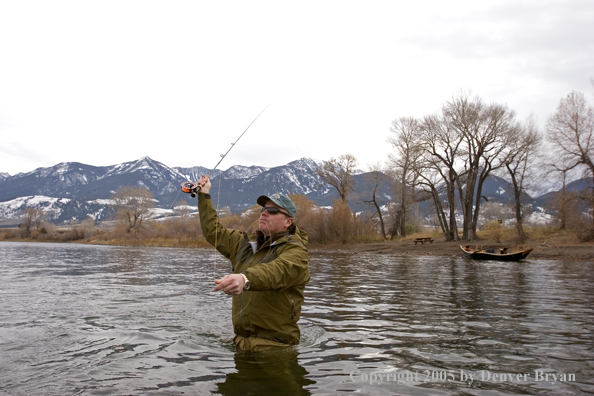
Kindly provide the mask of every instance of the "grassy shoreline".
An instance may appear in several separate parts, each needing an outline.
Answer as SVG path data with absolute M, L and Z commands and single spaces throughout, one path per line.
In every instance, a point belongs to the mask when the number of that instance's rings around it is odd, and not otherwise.
M 348 254 L 367 253 L 390 254 L 400 256 L 424 256 L 457 257 L 462 255 L 459 245 L 473 245 L 497 247 L 512 246 L 517 245 L 513 238 L 513 234 L 500 236 L 494 239 L 487 233 L 479 233 L 479 241 L 447 241 L 438 233 L 415 234 L 395 240 L 388 240 L 384 241 L 379 238 L 369 238 L 365 241 L 346 243 L 309 244 L 308 249 L 313 254 Z M 535 248 L 527 259 L 555 260 L 594 261 L 594 242 L 580 242 L 572 235 L 556 230 L 549 230 L 537 229 L 529 234 L 530 239 L 524 244 Z M 10 237 L 6 239 L 6 233 L 0 232 L 0 241 L 29 242 L 58 242 L 122 246 L 186 248 L 213 248 L 201 237 L 194 237 L 186 236 L 171 238 L 162 237 L 138 236 L 123 238 L 109 238 L 104 235 L 71 241 L 52 240 L 48 238 L 39 239 Z M 415 244 L 414 240 L 419 237 L 433 237 L 434 243 Z

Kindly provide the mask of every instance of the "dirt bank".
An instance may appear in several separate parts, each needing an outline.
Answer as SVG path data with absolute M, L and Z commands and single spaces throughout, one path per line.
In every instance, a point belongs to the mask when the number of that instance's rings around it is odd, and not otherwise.
M 391 241 L 372 243 L 340 244 L 328 245 L 323 246 L 319 245 L 310 245 L 309 249 L 312 253 L 317 252 L 337 253 L 360 252 L 374 252 L 404 256 L 442 256 L 446 257 L 451 256 L 462 256 L 460 245 L 465 244 L 476 245 L 476 243 L 471 243 L 460 241 L 452 242 L 448 242 L 436 240 L 432 243 L 416 244 L 412 241 Z M 528 259 L 561 260 L 586 261 L 594 261 L 594 243 L 562 244 L 548 242 L 540 242 L 530 243 L 525 244 L 534 248 Z M 489 243 L 489 241 L 480 241 L 478 245 L 495 247 L 514 246 L 498 243 Z

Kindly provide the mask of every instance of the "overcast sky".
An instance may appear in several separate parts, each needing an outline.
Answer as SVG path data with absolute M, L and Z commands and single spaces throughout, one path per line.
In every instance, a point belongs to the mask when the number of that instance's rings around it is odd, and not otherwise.
M 517 112 L 519 121 L 534 113 L 542 126 L 564 96 L 574 90 L 583 92 L 591 103 L 594 91 L 589 79 L 594 77 L 594 0 L 486 1 L 296 1 L 26 1 L 0 0 L 0 171 L 12 174 L 74 161 L 103 167 L 148 156 L 169 166 L 213 166 L 265 106 L 271 104 L 220 165 L 223 170 L 235 164 L 273 167 L 304 157 L 324 160 L 344 154 L 354 154 L 363 170 L 371 163 L 384 160 L 391 148 L 386 142 L 392 120 L 406 116 L 418 117 L 439 111 L 441 105 L 461 90 L 469 90 L 486 101 L 505 104 Z

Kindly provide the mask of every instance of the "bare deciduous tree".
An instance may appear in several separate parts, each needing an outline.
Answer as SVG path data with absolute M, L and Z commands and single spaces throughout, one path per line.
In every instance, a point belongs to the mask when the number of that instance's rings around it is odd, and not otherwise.
M 567 168 L 573 165 L 585 165 L 589 170 L 592 175 L 594 175 L 594 108 L 587 103 L 583 94 L 576 92 L 571 92 L 566 98 L 562 99 L 557 108 L 557 112 L 549 118 L 546 127 L 548 140 L 553 144 L 552 149 L 555 154 L 556 162 L 564 164 Z
M 481 203 L 481 194 L 483 185 L 490 173 L 503 165 L 503 152 L 512 136 L 516 133 L 518 126 L 515 120 L 515 113 L 503 105 L 493 104 L 486 105 L 479 97 L 471 98 L 466 93 L 461 93 L 451 101 L 447 102 L 442 110 L 450 129 L 455 130 L 462 140 L 464 170 L 458 173 L 457 184 L 462 206 L 464 222 L 462 239 L 471 240 L 476 239 L 476 231 Z
M 353 176 L 357 165 L 357 161 L 355 157 L 349 153 L 345 155 L 342 155 L 337 158 L 332 158 L 328 161 L 323 161 L 322 165 L 314 169 L 314 173 L 322 179 L 326 183 L 336 188 L 341 200 L 346 202 L 349 193 L 354 191 L 355 181 Z
M 126 224 L 127 231 L 136 230 L 141 226 L 143 221 L 150 212 L 150 209 L 154 208 L 154 201 L 153 194 L 145 188 L 129 186 L 125 186 L 118 189 L 111 197 L 116 213 L 116 218 Z
M 392 238 L 397 235 L 402 237 L 406 236 L 406 228 L 407 208 L 411 203 L 415 201 L 415 186 L 419 177 L 419 162 L 422 154 L 421 145 L 419 140 L 420 126 L 416 119 L 409 117 L 404 117 L 393 121 L 391 131 L 394 135 L 389 137 L 388 141 L 396 151 L 388 155 L 388 159 L 394 180 L 393 187 L 396 203 L 391 234 Z
M 31 235 L 31 231 L 34 227 L 38 232 L 46 216 L 44 211 L 39 209 L 30 208 L 26 208 L 22 217 L 22 222 L 20 226 L 22 229 L 22 233 L 24 237 L 28 237 Z
M 419 187 L 423 194 L 432 200 L 432 205 L 435 211 L 436 218 L 446 240 L 458 240 L 458 235 L 456 225 L 455 210 L 455 201 L 451 201 L 453 205 L 449 205 L 449 202 L 442 202 L 442 197 L 445 190 L 444 185 L 441 181 L 441 177 L 437 171 L 429 167 L 423 167 L 420 171 Z M 446 211 L 448 204 L 452 210 L 449 216 Z
M 594 178 L 594 107 L 588 104 L 583 94 L 578 92 L 571 92 L 567 97 L 561 100 L 556 111 L 548 120 L 546 126 L 547 138 L 550 143 L 555 164 L 561 169 L 582 168 Z M 587 195 L 594 209 L 594 188 Z M 589 237 L 594 237 L 594 216 L 592 216 L 592 226 L 589 232 Z
M 425 191 L 431 194 L 440 224 L 446 240 L 459 240 L 456 218 L 456 184 L 458 177 L 457 165 L 461 160 L 462 135 L 449 126 L 446 118 L 442 115 L 431 115 L 425 117 L 421 123 L 421 139 L 424 157 L 422 168 L 418 172 L 421 178 L 420 184 L 425 187 Z M 445 189 L 446 201 L 442 202 L 441 197 Z
M 386 234 L 384 220 L 381 208 L 381 204 L 379 195 L 379 191 L 386 178 L 385 174 L 381 170 L 381 163 L 375 163 L 370 166 L 370 171 L 367 175 L 366 178 L 370 188 L 367 192 L 370 196 L 362 198 L 362 202 L 372 205 L 374 208 L 380 224 L 380 229 L 383 239 L 386 239 Z
M 518 124 L 515 120 L 515 113 L 504 106 L 496 104 L 486 104 L 478 97 L 471 98 L 467 93 L 462 92 L 443 105 L 440 114 L 426 116 L 418 122 L 413 119 L 401 119 L 395 126 L 402 133 L 405 128 L 412 131 L 415 150 L 420 147 L 420 155 L 414 162 L 412 175 L 419 179 L 411 185 L 423 186 L 427 197 L 432 197 L 444 235 L 447 240 L 455 240 L 459 239 L 456 221 L 456 192 L 459 198 L 463 216 L 463 239 L 475 240 L 481 202 L 481 193 L 483 185 L 491 173 L 504 165 L 505 151 L 510 140 L 518 130 Z M 401 161 L 406 161 L 406 155 L 401 151 L 396 157 Z M 400 164 L 400 169 L 406 169 Z
M 510 140 L 506 150 L 507 150 L 504 162 L 507 173 L 511 180 L 514 190 L 516 227 L 518 235 L 518 243 L 524 243 L 527 239 L 524 231 L 523 224 L 522 199 L 525 195 L 525 188 L 530 170 L 534 168 L 533 163 L 539 153 L 542 141 L 542 137 L 534 119 L 530 118 L 523 127 L 518 129 L 517 134 L 514 139 Z

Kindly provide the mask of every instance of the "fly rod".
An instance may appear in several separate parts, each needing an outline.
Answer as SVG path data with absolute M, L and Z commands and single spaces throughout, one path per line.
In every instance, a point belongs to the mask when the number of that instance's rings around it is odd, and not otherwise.
M 236 141 L 232 143 L 228 150 L 225 153 L 220 155 L 220 159 L 215 166 L 210 172 L 207 177 L 208 179 L 217 168 L 223 160 L 242 137 L 249 129 L 266 109 L 271 105 L 269 103 L 253 120 L 247 127 L 239 136 Z M 194 198 L 201 188 L 197 183 L 187 181 L 182 183 L 181 190 L 186 193 L 190 193 Z

